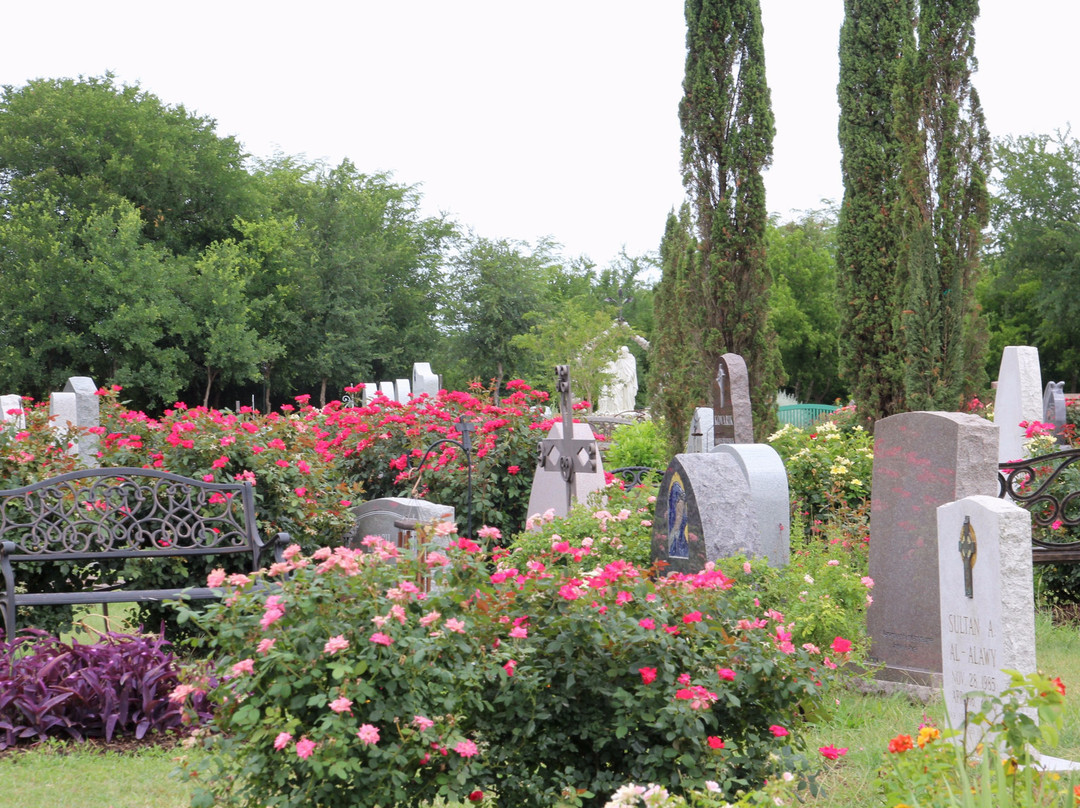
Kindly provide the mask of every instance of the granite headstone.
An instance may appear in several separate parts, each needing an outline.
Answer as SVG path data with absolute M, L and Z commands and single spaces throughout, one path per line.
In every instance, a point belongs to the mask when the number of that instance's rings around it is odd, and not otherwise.
M 97 394 L 97 388 L 91 377 L 69 377 L 63 392 L 75 394 L 76 404 L 76 425 L 84 429 L 100 426 L 100 398 Z M 83 432 L 78 443 L 78 452 L 83 462 L 89 466 L 96 466 L 99 443 L 99 435 Z
M 872 492 L 869 573 L 876 583 L 867 616 L 872 658 L 885 665 L 879 678 L 933 685 L 941 671 L 941 653 L 936 512 L 939 506 L 972 495 L 996 496 L 998 492 L 997 456 L 998 444 L 997 426 L 978 416 L 943 412 L 908 412 L 888 417 L 876 423 Z
M 754 535 L 750 555 L 767 557 L 771 566 L 787 566 L 790 555 L 790 502 L 787 472 L 781 457 L 771 446 L 764 444 L 724 444 L 713 447 L 712 454 L 725 454 L 734 458 L 739 465 L 748 483 L 750 494 L 750 512 Z
M 1043 396 L 1043 412 L 1042 423 L 1054 424 L 1054 434 L 1059 444 L 1067 444 L 1063 429 L 1067 421 L 1066 401 L 1064 391 L 1064 381 L 1060 382 L 1047 382 Z
M 538 462 L 533 481 L 528 506 L 528 515 L 542 514 L 552 508 L 556 516 L 563 516 L 568 513 L 567 500 L 567 485 L 560 471 L 546 468 Z M 591 427 L 586 423 L 573 423 L 572 436 L 574 440 L 590 442 L 593 447 L 593 460 L 595 467 L 593 471 L 577 471 L 574 476 L 577 501 L 586 501 L 590 494 L 605 487 L 605 478 L 602 457 L 596 445 L 596 439 Z M 560 441 L 563 437 L 564 431 L 562 422 L 556 422 L 547 434 L 547 440 Z
M 416 531 L 398 527 L 394 521 L 429 523 L 455 521 L 455 508 L 418 499 L 392 497 L 372 500 L 353 507 L 354 525 L 345 538 L 345 544 L 354 549 L 362 547 L 362 541 L 366 536 L 375 535 L 393 543 L 403 555 L 413 556 L 431 549 L 445 549 L 448 543 L 448 537 L 432 535 L 421 545 Z M 416 582 L 423 591 L 430 591 L 430 580 L 425 576 Z
M 667 572 L 695 573 L 701 571 L 707 562 L 738 554 L 754 555 L 755 537 L 749 483 L 736 457 L 725 453 L 677 454 L 669 464 L 659 488 L 653 522 L 652 559 L 667 562 Z
M 726 353 L 720 358 L 717 373 L 713 382 L 713 420 L 714 426 L 713 445 L 737 443 L 754 443 L 753 426 L 748 375 L 745 362 L 741 356 L 731 353 Z

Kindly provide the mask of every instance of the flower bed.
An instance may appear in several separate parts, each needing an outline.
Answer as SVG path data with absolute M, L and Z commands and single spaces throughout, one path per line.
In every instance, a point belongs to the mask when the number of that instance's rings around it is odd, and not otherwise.
M 420 559 L 395 558 L 396 549 L 371 536 L 367 553 L 322 549 L 307 557 L 295 546 L 286 562 L 265 572 L 271 588 L 235 578 L 233 594 L 197 619 L 208 632 L 202 649 L 217 660 L 221 683 L 208 694 L 217 708 L 200 770 L 198 805 L 352 806 L 362 793 L 369 803 L 410 805 L 432 798 L 467 799 L 493 790 L 504 805 L 599 804 L 627 781 L 660 783 L 677 793 L 715 783 L 723 794 L 753 787 L 768 777 L 803 767 L 800 720 L 820 708 L 831 674 L 821 655 L 792 645 L 786 627 L 773 616 L 736 610 L 731 580 L 716 570 L 653 581 L 626 562 L 612 562 L 590 575 L 557 574 L 558 551 L 513 566 L 490 558 L 468 539 L 457 540 L 447 553 L 429 552 Z M 430 572 L 436 583 L 428 594 L 415 583 Z

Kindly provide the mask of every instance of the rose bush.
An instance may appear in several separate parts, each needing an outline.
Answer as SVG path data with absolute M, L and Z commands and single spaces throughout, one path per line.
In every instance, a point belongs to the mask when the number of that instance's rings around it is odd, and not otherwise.
M 351 806 L 359 803 L 410 804 L 438 797 L 461 800 L 492 792 L 506 805 L 600 804 L 627 781 L 658 783 L 678 794 L 715 782 L 723 795 L 753 789 L 766 778 L 803 767 L 802 719 L 822 706 L 831 673 L 820 655 L 791 644 L 790 635 L 772 615 L 737 609 L 730 579 L 714 569 L 652 581 L 627 562 L 612 562 L 589 574 L 562 573 L 559 558 L 582 548 L 561 548 L 528 560 L 490 557 L 468 538 L 453 540 L 449 549 L 402 558 L 380 539 L 368 537 L 366 553 L 324 548 L 309 556 L 293 546 L 288 561 L 250 579 L 214 576 L 230 590 L 227 598 L 202 615 L 184 610 L 182 619 L 200 620 L 206 632 L 200 648 L 216 661 L 221 683 L 208 694 L 217 708 L 199 765 L 196 806 Z
M 829 419 L 807 430 L 787 424 L 768 437 L 768 443 L 782 456 L 787 471 L 792 510 L 807 515 L 807 527 L 831 519 L 836 511 L 842 509 L 860 509 L 870 501 L 873 466 L 873 438 L 862 426 L 842 428 Z
M 526 559 L 537 554 L 548 553 L 561 542 L 587 549 L 587 553 L 558 555 L 558 561 L 562 570 L 582 572 L 613 561 L 622 560 L 643 568 L 650 565 L 652 523 L 655 513 L 656 485 L 626 487 L 616 482 L 590 496 L 587 502 L 576 503 L 565 517 L 555 518 L 553 514 L 531 514 L 526 523 L 527 529 L 518 533 L 509 544 L 515 559 Z

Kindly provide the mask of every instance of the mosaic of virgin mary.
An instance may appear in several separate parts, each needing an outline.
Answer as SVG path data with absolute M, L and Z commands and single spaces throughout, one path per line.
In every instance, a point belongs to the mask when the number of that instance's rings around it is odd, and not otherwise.
M 688 521 L 686 495 L 680 476 L 676 474 L 672 480 L 669 488 L 667 502 L 668 546 L 668 556 L 674 558 L 689 558 L 689 547 L 686 535 L 687 522 Z

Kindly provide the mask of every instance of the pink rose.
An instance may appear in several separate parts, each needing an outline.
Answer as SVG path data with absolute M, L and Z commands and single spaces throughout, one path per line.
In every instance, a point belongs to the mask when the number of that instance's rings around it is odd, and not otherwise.
M 380 739 L 380 734 L 378 728 L 370 724 L 362 724 L 356 735 L 364 745 L 372 745 L 377 744 Z
M 349 646 L 349 642 L 342 635 L 338 635 L 331 638 L 324 644 L 323 652 L 326 654 L 332 654 L 342 650 L 346 650 Z
M 286 747 L 291 741 L 293 737 L 289 732 L 281 732 L 276 737 L 274 743 L 274 747 L 276 750 L 280 750 Z

